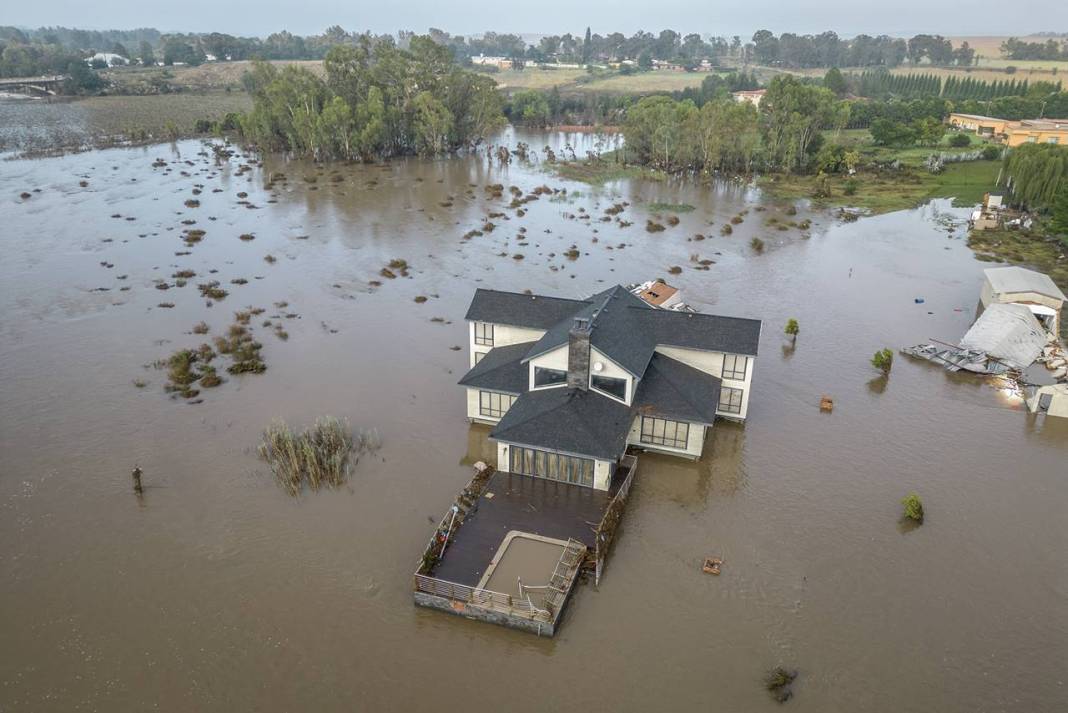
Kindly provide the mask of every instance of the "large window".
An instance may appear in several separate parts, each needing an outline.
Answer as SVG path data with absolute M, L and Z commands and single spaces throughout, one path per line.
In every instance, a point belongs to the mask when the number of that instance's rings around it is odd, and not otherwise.
M 741 413 L 743 398 L 743 390 L 734 388 L 722 387 L 721 390 L 719 404 L 719 410 L 723 412 L 737 414 Z
M 494 342 L 494 325 L 490 323 L 476 322 L 474 326 L 475 330 L 475 345 L 493 346 Z
M 512 445 L 510 449 L 510 472 L 522 474 L 591 487 L 594 483 L 594 460 Z
M 657 445 L 683 449 L 687 448 L 689 423 L 643 416 L 641 422 L 641 442 L 652 445 Z
M 747 361 L 747 357 L 727 354 L 724 358 L 722 378 L 736 380 L 745 380 L 746 376 Z
M 480 415 L 492 418 L 501 418 L 514 402 L 516 397 L 512 395 L 489 391 L 479 391 L 480 400 L 479 411 Z
M 591 376 L 591 385 L 597 389 L 613 396 L 621 400 L 626 400 L 626 395 L 627 383 L 626 379 L 601 376 L 596 374 Z
M 534 387 L 559 385 L 565 383 L 567 379 L 567 371 L 536 366 L 534 369 Z

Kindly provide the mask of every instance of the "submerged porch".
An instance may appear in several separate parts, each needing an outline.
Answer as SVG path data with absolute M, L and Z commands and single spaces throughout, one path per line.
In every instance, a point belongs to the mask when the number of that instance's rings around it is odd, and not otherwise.
M 636 457 L 626 455 L 615 470 L 609 490 L 597 490 L 580 485 L 487 469 L 476 476 L 445 515 L 430 542 L 414 577 L 415 603 L 473 618 L 551 636 L 582 567 L 590 566 L 598 580 L 636 470 Z M 540 551 L 537 555 L 523 556 L 523 548 Z

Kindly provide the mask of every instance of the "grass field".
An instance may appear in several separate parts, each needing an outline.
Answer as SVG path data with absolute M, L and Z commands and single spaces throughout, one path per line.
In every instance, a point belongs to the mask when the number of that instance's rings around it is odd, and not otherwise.
M 586 76 L 586 71 L 578 69 L 561 69 L 545 70 L 532 68 L 520 70 L 504 70 L 490 75 L 502 89 L 524 89 L 547 90 L 557 85 L 562 90 L 573 86 L 578 78 Z
M 888 163 L 896 159 L 906 165 L 916 167 L 922 166 L 931 153 L 958 154 L 971 152 L 989 145 L 991 141 L 971 135 L 972 145 L 965 147 L 954 147 L 949 145 L 949 139 L 956 134 L 948 131 L 939 144 L 932 146 L 919 146 L 906 148 L 877 146 L 872 143 L 870 132 L 866 129 L 848 129 L 839 131 L 823 131 L 824 139 L 829 143 L 837 143 L 856 150 L 861 154 L 862 162 Z
M 227 89 L 241 89 L 241 76 L 251 67 L 251 62 L 245 61 L 207 63 L 196 67 L 187 66 L 171 67 L 130 67 L 114 68 L 101 73 L 109 80 L 117 84 L 121 90 L 135 93 L 149 86 L 152 79 L 161 79 L 174 86 L 196 92 L 214 92 Z M 292 64 L 304 67 L 318 74 L 323 72 L 321 61 L 310 60 L 306 61 L 272 61 L 277 66 Z
M 615 72 L 603 72 L 591 75 L 584 70 L 572 69 L 548 69 L 528 68 L 521 70 L 505 70 L 491 75 L 502 89 L 509 90 L 531 89 L 546 90 L 557 86 L 561 92 L 591 92 L 621 94 L 646 94 L 673 91 L 699 86 L 707 74 L 682 72 L 645 72 L 629 75 L 621 75 Z
M 973 161 L 949 164 L 941 174 L 931 174 L 921 169 L 909 168 L 898 171 L 879 171 L 863 168 L 852 178 L 837 174 L 827 177 L 831 196 L 814 201 L 819 204 L 829 206 L 846 206 L 863 208 L 877 214 L 912 208 L 932 198 L 954 198 L 957 205 L 973 205 L 980 202 L 984 193 L 993 189 L 1001 165 L 1000 161 Z M 777 197 L 792 199 L 812 198 L 818 181 L 815 176 L 776 175 L 762 178 L 760 184 Z M 847 186 L 853 186 L 852 195 L 848 194 Z

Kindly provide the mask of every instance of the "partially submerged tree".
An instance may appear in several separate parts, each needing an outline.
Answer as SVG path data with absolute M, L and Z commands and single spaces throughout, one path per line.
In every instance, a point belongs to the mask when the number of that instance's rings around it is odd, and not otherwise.
M 789 318 L 784 329 L 784 333 L 789 336 L 795 341 L 797 336 L 799 333 L 799 324 L 797 320 L 793 318 Z
M 892 367 L 893 359 L 893 352 L 888 348 L 884 348 L 873 355 L 871 362 L 873 367 L 881 371 L 884 375 L 889 374 Z
M 904 508 L 903 516 L 905 519 L 914 521 L 918 523 L 922 523 L 924 519 L 924 510 L 922 502 L 918 495 L 914 492 L 909 494 L 901 501 Z

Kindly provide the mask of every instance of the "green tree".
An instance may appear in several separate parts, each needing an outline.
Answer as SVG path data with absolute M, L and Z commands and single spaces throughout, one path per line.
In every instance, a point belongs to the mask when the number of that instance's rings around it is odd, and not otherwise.
M 1054 197 L 1051 210 L 1052 218 L 1051 224 L 1054 231 L 1063 236 L 1068 236 L 1068 181 L 1062 181 L 1058 190 Z
M 154 66 L 156 62 L 155 55 L 151 44 L 146 41 L 141 41 L 139 52 L 140 57 L 139 58 L 142 65 L 147 66 Z
M 910 146 L 916 142 L 917 136 L 915 128 L 898 121 L 886 118 L 880 118 L 873 120 L 869 130 L 874 144 L 884 146 Z
M 1064 187 L 1068 182 L 1068 147 L 1051 144 L 1036 144 L 1023 144 L 1012 149 L 1006 154 L 1003 165 L 1005 176 L 1009 179 L 1012 190 L 1012 199 L 1015 205 L 1034 210 L 1048 210 L 1053 208 L 1056 197 L 1060 195 Z
M 841 72 L 837 67 L 832 67 L 825 75 L 823 81 L 824 87 L 832 91 L 836 96 L 841 97 L 847 93 L 848 87 L 845 78 Z
M 795 342 L 799 332 L 799 324 L 797 320 L 791 317 L 787 322 L 784 329 L 785 334 L 792 337 Z
M 834 94 L 827 88 L 802 83 L 799 79 L 791 75 L 779 75 L 772 80 L 761 103 L 761 112 L 763 116 L 766 157 L 772 166 L 795 172 L 803 171 L 809 160 L 811 153 L 818 150 L 822 137 L 821 130 L 841 128 L 848 122 L 849 108 L 847 103 L 837 101 Z
M 591 60 L 592 52 L 591 31 L 590 27 L 586 27 L 585 35 L 582 47 L 582 56 L 581 63 L 585 66 L 589 64 Z
M 516 92 L 512 98 L 510 108 L 510 116 L 513 123 L 542 128 L 549 125 L 553 121 L 552 110 L 548 100 L 543 93 L 532 90 Z
M 876 352 L 871 359 L 871 363 L 873 367 L 883 372 L 884 376 L 891 371 L 893 360 L 893 353 L 889 348 L 885 348 Z

